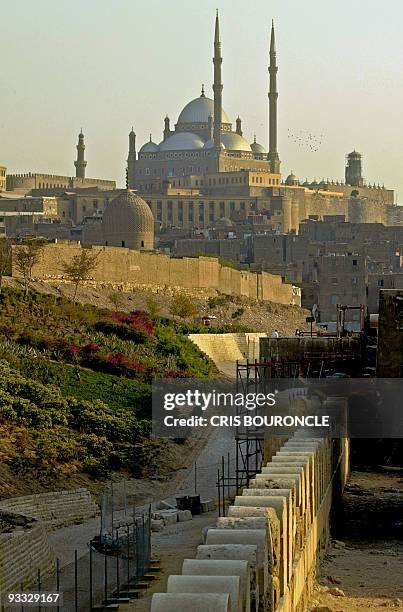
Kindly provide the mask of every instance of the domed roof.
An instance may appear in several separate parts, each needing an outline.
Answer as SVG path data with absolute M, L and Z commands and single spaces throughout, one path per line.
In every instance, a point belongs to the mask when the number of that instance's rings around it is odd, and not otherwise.
M 215 147 L 215 144 L 213 139 L 211 139 L 207 141 L 204 146 L 205 149 L 211 149 Z M 222 141 L 220 144 L 220 147 L 223 151 L 225 148 L 225 146 Z
M 116 246 L 125 247 L 138 250 L 152 250 L 154 246 L 154 218 L 151 210 L 147 203 L 132 190 L 126 190 L 107 204 L 103 215 L 102 226 L 104 243 L 108 246 Z
M 208 118 L 214 114 L 214 100 L 202 95 L 201 96 L 193 100 L 186 105 L 181 112 L 178 118 L 178 124 L 185 123 L 201 123 L 205 124 L 208 123 Z M 222 110 L 222 123 L 230 123 L 230 120 L 224 110 Z
M 294 185 L 299 184 L 299 180 L 293 172 L 291 172 L 287 177 L 285 183 L 287 185 Z
M 159 151 L 165 151 L 188 150 L 201 149 L 204 145 L 204 141 L 197 135 L 193 133 L 189 132 L 176 132 L 160 143 L 159 147 Z
M 221 139 L 226 149 L 236 151 L 245 151 L 250 152 L 252 151 L 251 147 L 245 138 L 234 132 L 221 133 Z
M 264 147 L 264 146 L 256 142 L 256 136 L 254 136 L 254 142 L 250 144 L 251 149 L 254 154 L 266 154 L 267 152 Z
M 150 140 L 146 143 L 140 148 L 139 153 L 154 153 L 159 151 L 159 148 L 157 144 L 152 141 L 151 134 L 150 135 Z

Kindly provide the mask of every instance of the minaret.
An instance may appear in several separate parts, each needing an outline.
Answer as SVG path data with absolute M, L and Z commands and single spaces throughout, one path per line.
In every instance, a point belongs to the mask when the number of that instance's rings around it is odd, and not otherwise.
M 241 136 L 243 135 L 242 128 L 242 123 L 240 117 L 238 116 L 236 120 L 236 133 Z
M 217 9 L 215 25 L 214 48 L 214 56 L 213 60 L 214 68 L 214 82 L 213 86 L 214 98 L 214 122 L 213 133 L 214 145 L 217 150 L 220 150 L 221 146 L 221 131 L 222 109 L 222 92 L 223 88 L 221 74 L 222 57 L 221 56 L 221 47 L 219 27 L 219 22 L 218 11 Z
M 275 34 L 274 27 L 274 21 L 272 21 L 271 37 L 270 44 L 270 60 L 269 69 L 270 81 L 268 98 L 269 96 L 269 148 L 268 159 L 270 163 L 270 171 L 273 173 L 280 173 L 280 162 L 277 147 L 277 102 L 278 98 L 277 85 L 277 74 L 278 70 L 276 56 Z
M 136 135 L 132 126 L 132 130 L 129 134 L 129 150 L 127 162 L 127 188 L 131 189 L 135 189 L 135 177 L 136 155 Z
M 164 142 L 171 134 L 170 127 L 170 120 L 168 116 L 166 116 L 164 120 L 164 125 L 163 138 Z
M 78 137 L 77 154 L 77 159 L 74 163 L 76 170 L 76 178 L 85 179 L 85 171 L 87 163 L 84 159 L 85 144 L 84 143 L 84 136 L 82 132 L 82 127 L 80 133 Z

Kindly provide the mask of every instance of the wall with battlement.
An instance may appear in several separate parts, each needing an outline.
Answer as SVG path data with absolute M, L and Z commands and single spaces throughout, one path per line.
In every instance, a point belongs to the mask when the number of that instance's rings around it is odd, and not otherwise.
M 180 289 L 200 289 L 284 304 L 301 305 L 300 289 L 284 282 L 281 277 L 267 273 L 259 273 L 237 270 L 222 266 L 217 259 L 208 257 L 175 259 L 163 254 L 141 252 L 125 248 L 93 246 L 92 251 L 97 254 L 96 265 L 91 275 L 91 281 L 103 283 L 124 284 L 128 287 L 143 286 L 165 286 Z M 33 267 L 33 276 L 42 279 L 62 280 L 65 276 L 63 265 L 80 253 L 82 246 L 78 243 L 60 242 L 44 246 L 39 263 Z M 12 271 L 13 276 L 19 276 L 19 272 L 13 262 Z
M 5 499 L 0 501 L 0 513 L 3 511 L 10 512 L 32 517 L 40 522 L 48 529 L 54 529 L 58 527 L 67 526 L 82 522 L 97 515 L 98 508 L 91 496 L 90 492 L 83 488 L 67 491 L 60 491 Z
M 60 175 L 33 173 L 26 173 L 24 174 L 8 174 L 6 178 L 7 191 L 22 190 L 40 190 L 44 191 L 56 188 L 65 188 L 69 189 L 91 187 L 98 187 L 102 189 L 116 189 L 116 182 L 111 180 L 86 178 L 83 179 L 79 178 Z

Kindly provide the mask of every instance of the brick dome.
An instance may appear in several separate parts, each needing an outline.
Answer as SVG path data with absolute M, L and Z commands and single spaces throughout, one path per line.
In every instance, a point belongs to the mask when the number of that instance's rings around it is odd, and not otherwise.
M 107 204 L 103 216 L 102 227 L 104 244 L 108 246 L 115 246 L 124 247 L 136 250 L 153 250 L 154 246 L 154 220 L 152 212 L 147 203 L 132 190 L 127 190 Z

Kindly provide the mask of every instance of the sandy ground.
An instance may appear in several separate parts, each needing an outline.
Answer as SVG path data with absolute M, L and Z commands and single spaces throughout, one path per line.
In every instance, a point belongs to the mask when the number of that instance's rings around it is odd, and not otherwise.
M 317 586 L 310 603 L 310 610 L 317 612 L 353 612 L 393 610 L 403 610 L 403 545 L 402 532 L 403 510 L 403 474 L 393 473 L 379 473 L 353 472 L 347 486 L 341 510 L 341 522 L 337 529 L 337 536 L 340 537 L 327 552 L 320 566 Z M 340 589 L 341 593 L 331 593 L 328 589 Z

